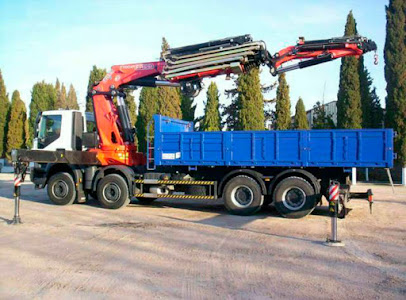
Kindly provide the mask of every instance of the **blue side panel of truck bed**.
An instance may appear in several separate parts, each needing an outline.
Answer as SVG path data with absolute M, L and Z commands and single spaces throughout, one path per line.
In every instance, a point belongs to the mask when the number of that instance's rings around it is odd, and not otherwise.
M 253 166 L 310 167 L 393 167 L 393 129 L 328 130 L 297 130 L 275 131 L 239 131 L 217 132 L 193 132 L 193 122 L 182 121 L 158 115 L 155 115 L 154 156 L 156 166 Z

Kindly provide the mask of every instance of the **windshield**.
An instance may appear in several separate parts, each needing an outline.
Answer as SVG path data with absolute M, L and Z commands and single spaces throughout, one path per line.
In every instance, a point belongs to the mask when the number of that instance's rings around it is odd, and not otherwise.
M 40 128 L 38 133 L 39 147 L 40 149 L 45 147 L 50 144 L 54 141 L 59 138 L 61 130 L 61 122 L 62 116 L 60 115 L 43 115 L 40 124 Z

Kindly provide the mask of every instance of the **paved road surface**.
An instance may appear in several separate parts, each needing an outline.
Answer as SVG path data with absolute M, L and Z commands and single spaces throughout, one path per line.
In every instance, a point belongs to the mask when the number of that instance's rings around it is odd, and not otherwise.
M 406 189 L 398 186 L 394 196 L 388 186 L 373 186 L 375 197 L 374 214 L 370 216 L 367 203 L 363 201 L 352 201 L 353 210 L 348 218 L 339 222 L 339 234 L 346 244 L 345 248 L 330 248 L 322 244 L 329 231 L 330 223 L 323 209 L 318 209 L 315 214 L 299 220 L 282 219 L 271 209 L 253 216 L 245 217 L 228 215 L 220 202 L 160 201 L 150 206 L 140 206 L 135 202 L 124 209 L 113 211 L 100 208 L 96 203 L 59 207 L 51 204 L 43 190 L 34 190 L 33 185 L 27 182 L 22 188 L 22 219 L 24 224 L 20 226 L 7 225 L 13 214 L 12 189 L 12 175 L 0 173 L 0 299 L 17 299 L 45 298 L 49 299 L 84 298 L 173 298 L 196 299 L 230 298 L 241 299 L 253 298 L 348 299 L 406 299 Z M 357 190 L 366 190 L 366 186 L 359 185 Z

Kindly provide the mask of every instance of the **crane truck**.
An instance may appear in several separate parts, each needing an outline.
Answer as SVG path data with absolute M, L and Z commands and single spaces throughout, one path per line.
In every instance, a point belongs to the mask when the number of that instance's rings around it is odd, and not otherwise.
M 149 128 L 147 150 L 146 154 L 138 152 L 135 140 L 136 131 L 131 124 L 125 101 L 125 90 L 141 87 L 156 87 L 163 86 L 180 88 L 182 93 L 195 97 L 202 88 L 202 80 L 207 77 L 247 73 L 250 69 L 263 65 L 268 66 L 272 75 L 277 75 L 287 71 L 309 67 L 343 57 L 354 56 L 358 57 L 370 51 L 376 50 L 376 43 L 364 37 L 352 36 L 310 41 L 300 38 L 297 44 L 287 47 L 272 55 L 268 51 L 263 41 L 254 41 L 250 34 L 165 50 L 160 61 L 120 65 L 114 65 L 109 73 L 89 91 L 93 103 L 94 115 L 74 110 L 60 110 L 39 112 L 36 122 L 33 150 L 19 149 L 12 152 L 13 161 L 19 163 L 35 162 L 31 172 L 31 179 L 37 188 L 46 188 L 51 201 L 59 206 L 86 202 L 89 196 L 97 199 L 103 207 L 113 209 L 124 207 L 134 198 L 144 205 L 160 198 L 173 199 L 212 199 L 223 198 L 226 207 L 232 214 L 245 215 L 256 213 L 263 205 L 273 202 L 280 215 L 291 218 L 299 218 L 308 215 L 327 192 L 330 180 L 345 183 L 348 178 L 348 170 L 353 167 L 391 167 L 393 163 L 393 130 L 387 129 L 335 130 L 238 131 L 224 132 L 195 132 L 193 123 L 158 115 L 154 116 Z

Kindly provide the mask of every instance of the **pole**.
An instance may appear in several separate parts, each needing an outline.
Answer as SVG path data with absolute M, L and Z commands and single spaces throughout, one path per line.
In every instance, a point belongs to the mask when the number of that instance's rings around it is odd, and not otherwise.
M 14 203 L 15 203 L 14 207 L 15 207 L 13 220 L 12 220 L 11 224 L 15 225 L 20 224 L 22 223 L 20 215 L 20 204 L 21 184 L 24 180 L 26 169 L 26 165 L 19 162 L 15 162 L 14 165 Z
M 404 167 L 406 166 L 402 167 L 402 185 L 405 186 L 406 186 L 406 167 Z
M 344 246 L 344 244 L 339 240 L 338 239 L 338 218 L 339 200 L 340 194 L 339 189 L 340 191 L 340 186 L 338 182 L 332 182 L 329 188 L 329 212 L 331 219 L 331 234 L 329 239 L 328 237 L 324 245 L 331 246 Z
M 390 171 L 390 169 L 388 168 L 386 168 L 387 173 L 389 181 L 391 185 L 393 194 L 395 194 L 395 191 L 393 182 L 392 177 Z
M 356 185 L 357 183 L 357 177 L 356 168 L 352 168 L 352 175 L 351 179 L 352 185 Z
M 369 182 L 369 168 L 366 168 L 365 171 L 365 181 L 368 182 Z

